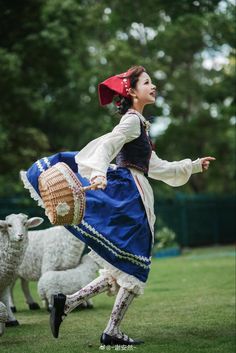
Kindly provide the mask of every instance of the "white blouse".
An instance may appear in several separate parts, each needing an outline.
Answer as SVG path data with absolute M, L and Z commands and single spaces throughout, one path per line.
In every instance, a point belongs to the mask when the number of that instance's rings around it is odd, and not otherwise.
M 89 180 L 98 175 L 106 176 L 107 170 L 111 162 L 119 152 L 125 143 L 127 143 L 139 137 L 141 132 L 140 125 L 140 118 L 145 125 L 149 124 L 143 116 L 138 112 L 130 109 L 121 119 L 118 125 L 110 132 L 90 142 L 76 155 L 75 160 L 78 165 L 78 169 L 81 175 L 89 179 Z M 193 162 L 191 159 L 182 159 L 184 160 L 170 162 L 159 158 L 153 150 L 152 152 L 149 164 L 148 177 L 162 181 L 173 187 L 177 187 L 185 184 L 189 179 L 192 174 L 202 172 L 201 160 L 199 158 Z M 143 201 L 152 232 L 154 231 L 154 224 L 155 220 L 154 209 L 154 202 L 152 189 L 147 179 L 143 173 L 133 168 L 129 168 L 132 174 Z

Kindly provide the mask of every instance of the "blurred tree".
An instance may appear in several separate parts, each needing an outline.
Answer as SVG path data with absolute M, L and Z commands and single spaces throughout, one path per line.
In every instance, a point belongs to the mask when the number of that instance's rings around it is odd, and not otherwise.
M 195 1 L 184 0 L 176 4 L 169 0 L 147 0 L 125 1 L 67 0 L 62 2 L 58 0 L 34 1 L 27 0 L 7 2 L 0 0 L 0 194 L 23 190 L 18 180 L 18 171 L 44 155 L 61 150 L 76 150 L 82 148 L 90 140 L 110 130 L 117 122 L 114 106 L 109 106 L 105 109 L 98 106 L 97 84 L 109 76 L 123 71 L 135 64 L 143 64 L 157 83 L 159 94 L 156 106 L 149 106 L 144 114 L 156 116 L 156 121 L 162 117 L 170 118 L 171 123 L 162 135 L 156 137 L 157 153 L 161 158 L 170 160 L 207 155 L 214 155 L 218 160 L 207 176 L 203 175 L 196 175 L 191 178 L 191 182 L 180 190 L 198 192 L 206 191 L 221 192 L 232 192 L 234 176 L 233 163 L 235 109 L 235 99 L 234 95 L 235 71 L 234 43 L 235 27 L 234 21 L 235 7 L 230 1 L 207 0 Z M 155 182 L 154 188 L 163 193 L 172 194 L 175 190 Z M 217 63 L 218 59 L 224 59 L 224 64 Z

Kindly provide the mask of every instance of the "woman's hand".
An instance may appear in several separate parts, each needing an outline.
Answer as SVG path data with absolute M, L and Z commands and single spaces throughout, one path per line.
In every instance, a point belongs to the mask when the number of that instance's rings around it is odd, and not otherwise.
M 203 171 L 205 171 L 209 168 L 210 162 L 215 160 L 215 158 L 213 157 L 202 157 L 204 158 L 200 158 Z
M 107 180 L 106 177 L 99 175 L 98 175 L 94 177 L 90 180 L 91 185 L 95 184 L 91 188 L 91 190 L 104 189 L 105 189 L 107 184 Z

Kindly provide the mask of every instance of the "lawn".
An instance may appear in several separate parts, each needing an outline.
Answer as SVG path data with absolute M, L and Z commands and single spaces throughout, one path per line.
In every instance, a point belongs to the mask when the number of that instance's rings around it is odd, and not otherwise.
M 233 246 L 221 246 L 201 249 L 187 250 L 180 257 L 161 259 L 153 259 L 152 267 L 145 294 L 135 300 L 129 309 L 123 323 L 123 331 L 135 338 L 140 338 L 146 340 L 144 345 L 128 349 L 119 350 L 140 353 L 235 353 L 235 259 Z M 29 311 L 25 304 L 18 282 L 15 291 L 16 303 L 18 310 L 16 314 L 21 326 L 6 329 L 4 336 L 0 337 L 0 353 L 7 353 L 81 353 L 96 353 L 109 350 L 102 350 L 99 343 L 99 338 L 109 317 L 114 298 L 102 294 L 94 299 L 94 309 L 72 312 L 62 325 L 59 339 L 54 339 L 51 335 L 48 324 L 49 316 L 45 309 L 34 311 Z M 32 292 L 39 302 L 35 283 L 31 283 Z M 110 351 L 118 351 L 113 347 Z

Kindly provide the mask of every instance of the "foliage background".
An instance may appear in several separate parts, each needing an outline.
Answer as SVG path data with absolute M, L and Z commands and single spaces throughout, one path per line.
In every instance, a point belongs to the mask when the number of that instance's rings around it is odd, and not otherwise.
M 235 118 L 235 5 L 232 1 L 206 0 L 196 1 L 182 0 L 178 3 L 170 0 L 123 1 L 67 0 L 27 0 L 7 2 L 0 0 L 0 196 L 23 192 L 18 175 L 19 170 L 26 168 L 38 158 L 62 150 L 79 150 L 92 139 L 109 131 L 119 121 L 113 105 L 101 109 L 98 103 L 97 84 L 109 76 L 124 71 L 131 65 L 138 64 L 145 66 L 157 85 L 159 95 L 155 106 L 149 106 L 144 114 L 155 117 L 152 133 L 157 153 L 160 157 L 171 161 L 189 157 L 193 159 L 207 155 L 215 156 L 217 160 L 206 175 L 194 175 L 188 184 L 180 189 L 184 192 L 200 193 L 204 192 L 225 193 L 234 193 L 235 162 L 234 158 L 235 138 L 234 134 Z M 161 183 L 153 183 L 156 194 L 172 195 L 177 191 Z M 167 122 L 168 126 L 161 134 L 159 127 Z

